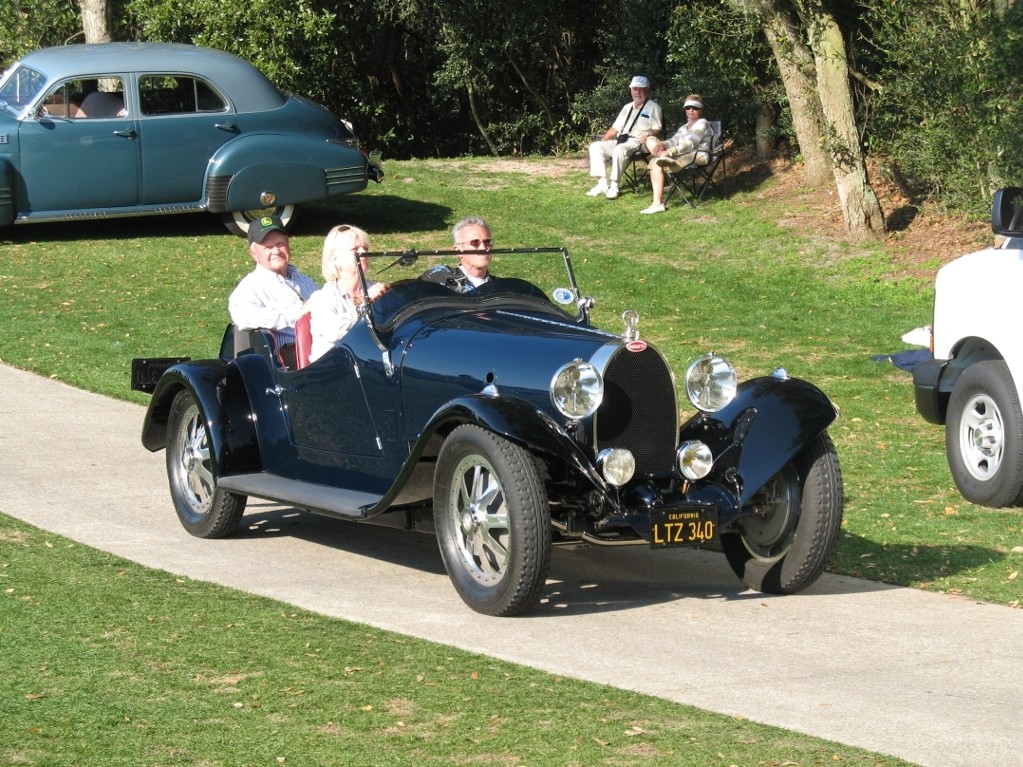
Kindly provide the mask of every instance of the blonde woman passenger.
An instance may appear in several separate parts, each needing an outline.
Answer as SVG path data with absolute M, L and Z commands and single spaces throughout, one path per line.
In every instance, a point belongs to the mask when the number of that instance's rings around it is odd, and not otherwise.
M 347 333 L 359 318 L 359 308 L 367 303 L 357 265 L 361 263 L 364 273 L 368 268 L 369 259 L 364 255 L 370 248 L 369 235 L 361 229 L 347 225 L 338 225 L 329 231 L 324 242 L 322 260 L 322 274 L 326 284 L 314 293 L 304 305 L 310 316 L 310 327 L 312 339 L 309 362 L 315 361 L 324 354 Z M 386 284 L 367 280 L 368 301 L 374 300 L 388 290 Z

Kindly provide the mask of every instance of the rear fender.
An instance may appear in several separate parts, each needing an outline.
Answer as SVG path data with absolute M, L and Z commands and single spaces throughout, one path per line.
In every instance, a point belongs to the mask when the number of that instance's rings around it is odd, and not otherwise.
M 220 213 L 325 200 L 329 196 L 361 191 L 368 185 L 368 165 L 365 155 L 356 149 L 320 138 L 266 134 L 254 134 L 241 137 L 223 146 L 211 160 L 207 173 L 207 199 L 209 212 Z M 289 157 L 301 158 L 282 162 L 274 161 L 283 143 L 287 143 Z
M 735 488 L 741 505 L 745 503 L 779 471 L 833 423 L 838 415 L 837 408 L 822 391 L 808 382 L 797 379 L 785 379 L 772 376 L 754 379 L 741 384 L 735 398 L 727 407 L 716 413 L 698 415 L 683 424 L 680 430 L 680 441 L 701 440 L 711 448 L 715 461 L 711 478 Z
M 248 396 L 238 366 L 221 360 L 204 360 L 185 363 L 169 368 L 160 379 L 155 389 L 143 423 L 142 443 L 148 450 L 157 451 L 166 447 L 169 410 L 174 399 L 181 391 L 188 390 L 193 394 L 209 430 L 211 441 L 210 448 L 218 476 L 261 471 L 262 463 Z

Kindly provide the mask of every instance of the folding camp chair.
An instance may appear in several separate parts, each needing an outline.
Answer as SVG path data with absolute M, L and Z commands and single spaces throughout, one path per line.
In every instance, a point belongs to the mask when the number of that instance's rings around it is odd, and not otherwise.
M 627 159 L 622 168 L 619 186 L 621 191 L 631 191 L 637 194 L 645 194 L 650 192 L 649 170 L 647 165 L 650 155 L 645 146 L 640 148 Z
M 665 170 L 666 184 L 665 203 L 669 200 L 674 193 L 678 193 L 690 207 L 695 208 L 701 202 L 708 191 L 712 189 L 720 193 L 723 199 L 727 197 L 727 175 L 725 163 L 725 149 L 721 121 L 710 121 L 711 130 L 713 135 L 707 163 L 703 165 L 692 163 L 676 171 Z M 716 177 L 720 174 L 720 183 Z

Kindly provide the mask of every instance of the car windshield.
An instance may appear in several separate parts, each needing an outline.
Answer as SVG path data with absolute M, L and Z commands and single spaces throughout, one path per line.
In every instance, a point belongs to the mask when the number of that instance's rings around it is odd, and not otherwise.
M 46 81 L 45 74 L 29 67 L 15 65 L 4 73 L 0 85 L 0 107 L 16 116 L 21 114 L 27 107 L 37 99 Z
M 564 249 L 543 248 L 539 249 L 491 249 L 490 280 L 474 289 L 462 292 L 445 278 L 451 276 L 457 279 L 459 275 L 452 271 L 458 264 L 458 253 L 450 251 L 370 253 L 369 279 L 387 283 L 391 289 L 372 305 L 373 324 L 379 329 L 385 330 L 420 312 L 442 307 L 452 309 L 500 308 L 515 311 L 549 313 L 582 322 L 588 322 L 589 300 L 579 296 L 568 253 Z

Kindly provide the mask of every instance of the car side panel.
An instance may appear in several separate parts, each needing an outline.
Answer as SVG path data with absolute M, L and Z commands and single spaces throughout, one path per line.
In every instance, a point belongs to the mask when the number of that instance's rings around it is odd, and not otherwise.
M 142 174 L 141 203 L 145 205 L 197 202 L 204 200 L 204 181 L 210 159 L 223 145 L 237 136 L 233 114 L 190 114 L 145 116 L 139 119 L 140 144 L 142 157 Z
M 936 277 L 933 329 L 935 360 L 948 363 L 941 367 L 937 387 L 942 396 L 938 401 L 945 403 L 960 373 L 975 362 L 987 359 L 1004 359 L 1015 381 L 1023 380 L 1023 340 L 1018 331 L 1019 318 L 1018 301 L 1023 292 L 1023 252 L 1017 248 L 991 248 L 961 257 L 943 267 Z M 939 423 L 944 422 L 944 413 L 940 413 Z
M 21 198 L 17 200 L 18 214 L 93 208 L 123 208 L 137 205 L 139 201 L 140 164 L 138 135 L 136 121 L 130 117 L 83 119 L 36 118 L 28 117 L 22 122 L 19 133 L 21 176 L 28 181 L 20 191 Z

